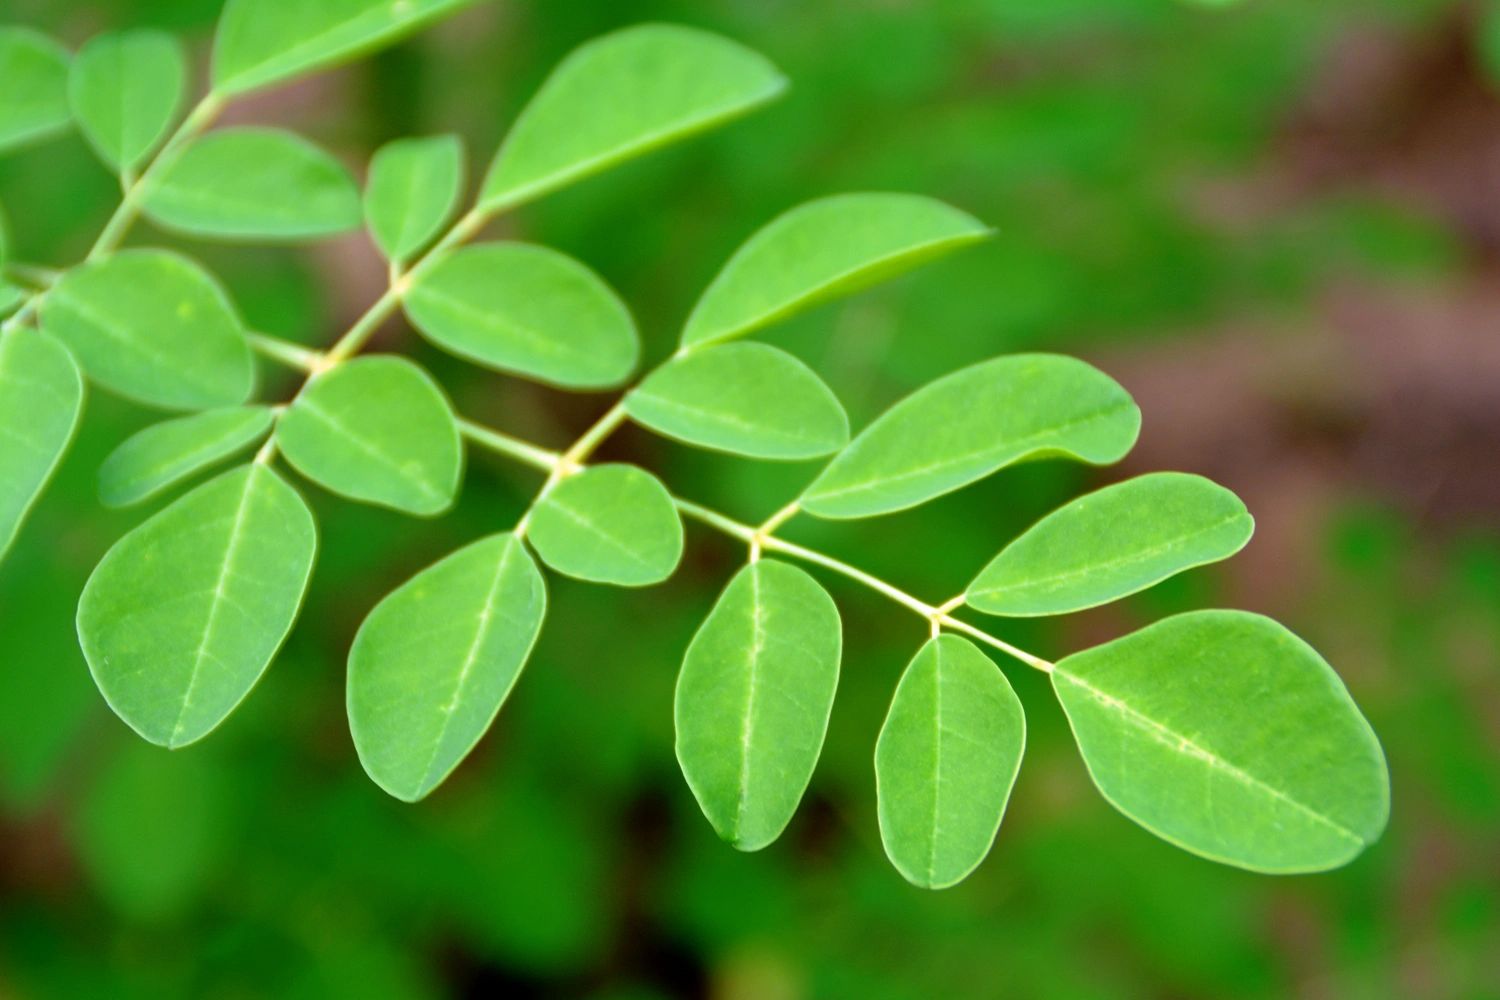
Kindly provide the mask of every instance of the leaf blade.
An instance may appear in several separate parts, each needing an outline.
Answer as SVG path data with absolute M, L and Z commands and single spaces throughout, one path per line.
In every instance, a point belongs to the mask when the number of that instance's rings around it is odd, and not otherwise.
M 787 211 L 751 236 L 734 254 L 704 292 L 687 320 L 681 339 L 683 347 L 720 342 L 742 336 L 831 299 L 850 294 L 989 236 L 991 230 L 973 217 L 934 199 L 907 194 L 866 193 L 838 195 L 812 201 Z
M 1119 460 L 1133 444 L 1139 431 L 1140 412 L 1123 388 L 1097 369 L 1070 357 L 1044 354 L 1021 354 L 992 359 L 944 376 L 902 399 L 872 423 L 839 453 L 802 495 L 801 507 L 816 516 L 832 519 L 867 517 L 908 508 L 969 484 L 1015 462 L 1031 458 L 1062 456 L 1099 465 Z
M 147 427 L 124 441 L 106 458 L 99 471 L 99 496 L 106 506 L 123 507 L 148 499 L 194 473 L 255 443 L 271 431 L 273 411 L 267 406 L 246 406 L 212 410 Z
M 399 265 L 405 263 L 437 234 L 456 208 L 463 182 L 463 146 L 460 138 L 452 134 L 427 138 L 395 140 L 379 149 L 371 163 L 364 201 L 366 219 L 373 238 L 387 259 Z
M 83 386 L 80 372 L 66 348 L 45 333 L 23 328 L 0 333 L 0 559 L 6 553 L 24 520 L 54 472 L 74 435 L 82 408 Z
M 977 576 L 966 591 L 966 603 L 983 612 L 1014 617 L 1060 614 L 1097 606 L 1140 591 L 1185 570 L 1228 558 L 1247 544 L 1255 523 L 1235 494 L 1202 477 L 1180 473 L 1152 473 L 1121 482 L 1082 497 L 1048 514 L 1002 550 Z
M 500 148 L 483 186 L 479 207 L 492 212 L 513 207 L 677 139 L 738 117 L 780 94 L 786 81 L 766 59 L 734 42 L 700 30 L 671 25 L 643 25 L 617 31 L 582 45 L 562 61 L 524 110 Z M 609 95 L 607 107 L 598 100 L 600 94 Z
M 802 361 L 772 346 L 755 343 L 722 344 L 678 357 L 651 372 L 642 383 L 625 395 L 624 406 L 633 420 L 661 434 L 690 444 L 749 457 L 778 460 L 798 460 L 830 454 L 847 444 L 849 437 L 848 418 L 833 391 Z M 774 398 L 774 408 L 765 404 Z
M 186 62 L 180 47 L 172 36 L 154 30 L 138 30 L 95 36 L 80 50 L 72 65 L 68 83 L 69 103 L 82 131 L 105 162 L 118 171 L 131 172 L 163 138 L 180 108 L 186 77 Z
M 1004 815 L 1025 748 L 1026 728 L 1022 705 L 1002 673 L 967 639 L 945 634 L 927 641 L 902 675 L 877 742 L 875 762 L 879 824 L 886 853 L 900 873 L 916 886 L 932 889 L 947 888 L 965 879 L 987 856 Z
M 115 713 L 146 740 L 173 749 L 197 741 L 217 727 L 250 692 L 285 639 L 302 603 L 316 551 L 316 532 L 310 511 L 294 490 L 263 464 L 255 463 L 228 471 L 175 501 L 118 541 L 94 570 L 79 601 L 77 631 L 96 684 Z
M 1174 616 L 1125 637 L 1061 660 L 1051 676 L 1093 781 L 1112 805 L 1157 836 L 1211 860 L 1269 874 L 1321 871 L 1347 863 L 1380 835 L 1389 815 L 1389 780 L 1380 743 L 1335 673 L 1312 648 L 1273 620 L 1245 612 L 1201 611 Z
M 730 583 L 688 648 L 673 698 L 677 758 L 689 786 L 704 813 L 720 836 L 741 851 L 758 850 L 776 840 L 789 822 L 809 782 L 821 751 L 838 679 L 843 634 L 837 608 L 819 584 L 797 566 L 763 558 L 743 568 Z
M 0 77 L 7 84 L 0 96 L 0 151 L 17 148 L 45 138 L 66 128 L 71 118 L 67 95 L 67 81 L 70 57 L 65 49 L 49 37 L 28 29 L 8 27 L 0 29 Z
M 319 485 L 351 499 L 389 507 L 420 516 L 433 516 L 447 509 L 455 499 L 462 472 L 462 448 L 457 425 L 447 398 L 428 373 L 413 363 L 397 356 L 370 355 L 348 361 L 312 380 L 280 418 L 276 432 L 277 445 L 293 467 Z
M 422 571 L 380 602 L 361 625 L 350 652 L 347 704 L 351 733 L 363 768 L 388 793 L 407 802 L 422 799 L 446 779 L 485 734 L 512 689 L 540 631 L 547 606 L 544 580 L 520 541 L 508 532 L 477 541 Z
M 658 478 L 630 464 L 594 465 L 564 479 L 537 503 L 530 516 L 528 537 L 545 563 L 556 571 L 585 580 L 631 587 L 649 586 L 669 578 L 679 564 L 683 550 L 682 522 L 670 494 Z

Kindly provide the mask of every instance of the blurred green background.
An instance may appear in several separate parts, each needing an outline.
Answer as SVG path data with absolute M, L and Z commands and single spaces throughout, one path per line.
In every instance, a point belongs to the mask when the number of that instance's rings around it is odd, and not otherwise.
M 1006 663 L 1032 720 L 1029 753 L 993 854 L 969 882 L 937 895 L 908 887 L 882 857 L 870 757 L 890 691 L 926 624 L 870 592 L 827 578 L 846 620 L 845 673 L 823 760 L 799 815 L 780 843 L 748 857 L 718 843 L 679 776 L 672 753 L 671 691 L 682 650 L 743 551 L 693 527 L 685 566 L 667 586 L 629 593 L 552 578 L 553 608 L 536 654 L 491 735 L 445 787 L 416 808 L 386 798 L 360 771 L 343 718 L 343 658 L 357 624 L 380 596 L 441 553 L 512 522 L 539 483 L 532 473 L 472 454 L 465 498 L 450 517 L 420 522 L 320 496 L 321 562 L 298 628 L 252 698 L 208 741 L 174 754 L 143 744 L 106 710 L 71 632 L 76 595 L 104 548 L 144 515 L 99 507 L 94 473 L 107 451 L 153 415 L 94 392 L 80 441 L 0 572 L 0 997 L 522 996 L 611 998 L 1500 997 L 1500 26 L 1491 8 L 1448 0 L 1256 0 L 1236 6 L 1156 0 L 496 1 L 353 67 L 248 100 L 228 117 L 300 128 L 359 168 L 378 143 L 400 135 L 460 131 L 479 172 L 516 111 L 561 54 L 599 32 L 644 19 L 669 19 L 722 31 L 770 55 L 794 81 L 787 98 L 741 123 L 553 196 L 496 226 L 501 233 L 555 245 L 599 269 L 636 309 L 651 361 L 665 356 L 695 295 L 739 241 L 781 209 L 836 190 L 903 189 L 944 197 L 998 227 L 996 240 L 876 292 L 800 319 L 770 336 L 823 371 L 859 425 L 905 391 L 959 365 L 1020 348 L 1074 352 L 1118 376 L 1146 412 L 1141 446 L 1119 469 L 1030 464 L 912 512 L 860 524 L 793 523 L 790 532 L 937 600 L 956 591 L 1008 537 L 1074 492 L 1155 467 L 1201 471 L 1239 492 L 1260 520 L 1257 538 L 1233 564 L 1186 575 L 1114 607 L 1053 622 L 1000 624 L 1000 634 L 1053 657 L 1193 606 L 1234 605 L 1277 615 L 1328 655 L 1381 735 L 1391 763 L 1395 814 L 1385 839 L 1344 871 L 1278 879 L 1225 869 L 1165 846 L 1112 811 L 1093 790 L 1042 679 Z M 384 271 L 363 237 L 297 251 L 187 246 L 221 274 L 253 326 L 326 345 L 379 293 Z M 18 258 L 66 264 L 85 250 L 118 193 L 76 135 L 0 161 L 0 186 Z M 378 345 L 419 355 L 468 413 L 553 446 L 564 445 L 608 404 L 482 373 L 430 351 L 395 322 Z M 813 471 L 698 454 L 627 429 L 603 453 L 660 469 L 679 492 L 755 521 L 779 507 Z M 201 77 L 219 0 L 6 0 L 2 20 L 46 29 L 75 47 L 99 29 L 154 24 L 190 41 Z M 272 399 L 290 389 L 285 374 L 265 372 Z

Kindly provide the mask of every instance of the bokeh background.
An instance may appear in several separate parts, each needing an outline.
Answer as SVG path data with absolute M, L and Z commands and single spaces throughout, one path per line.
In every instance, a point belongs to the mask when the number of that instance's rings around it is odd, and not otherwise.
M 0 997 L 571 997 L 1480 998 L 1500 995 L 1500 12 L 1451 0 L 1257 0 L 1233 6 L 1157 0 L 729 0 L 723 3 L 496 0 L 360 64 L 246 101 L 229 118 L 300 128 L 359 168 L 378 143 L 406 133 L 462 132 L 478 172 L 516 111 L 559 56 L 596 33 L 648 18 L 721 30 L 770 55 L 795 83 L 787 98 L 741 123 L 548 198 L 497 225 L 495 232 L 559 246 L 601 271 L 635 308 L 652 360 L 665 356 L 696 294 L 739 241 L 776 213 L 810 197 L 857 188 L 923 191 L 967 208 L 998 228 L 996 240 L 878 291 L 804 317 L 769 336 L 825 373 L 859 425 L 909 389 L 963 364 L 1022 348 L 1074 352 L 1118 376 L 1146 412 L 1141 446 L 1117 469 L 1029 464 L 914 511 L 860 524 L 794 523 L 789 532 L 938 599 L 955 592 L 1007 538 L 1074 492 L 1153 468 L 1202 471 L 1241 493 L 1260 521 L 1246 553 L 1096 613 L 998 627 L 1004 636 L 1054 657 L 1194 606 L 1229 605 L 1275 614 L 1318 646 L 1337 667 L 1385 742 L 1395 809 L 1386 838 L 1346 870 L 1314 877 L 1255 877 L 1176 852 L 1117 815 L 1094 792 L 1042 679 L 1004 663 L 1031 715 L 1030 750 L 993 854 L 969 882 L 937 895 L 909 888 L 882 858 L 870 756 L 890 691 L 926 624 L 870 592 L 827 578 L 846 620 L 846 667 L 824 757 L 802 809 L 783 840 L 759 855 L 740 855 L 714 839 L 672 759 L 671 691 L 682 650 L 743 551 L 693 527 L 686 564 L 667 586 L 630 593 L 553 579 L 553 609 L 536 653 L 491 735 L 445 787 L 417 808 L 384 797 L 359 769 L 343 718 L 343 659 L 357 624 L 380 596 L 441 553 L 512 522 L 538 484 L 534 474 L 475 453 L 461 506 L 445 519 L 416 522 L 316 493 L 323 543 L 311 597 L 285 650 L 246 704 L 208 741 L 174 754 L 142 744 L 96 694 L 71 631 L 76 595 L 101 552 L 144 514 L 105 512 L 95 500 L 95 470 L 107 451 L 152 416 L 96 391 L 75 450 L 0 572 Z M 364 237 L 297 251 L 188 246 L 221 273 L 251 324 L 310 344 L 327 344 L 378 294 L 384 273 Z M 75 135 L 0 161 L 0 188 L 19 257 L 52 264 L 76 260 L 115 201 L 111 180 Z M 424 348 L 397 321 L 378 345 L 415 353 L 438 374 L 462 410 L 555 447 L 566 443 L 608 404 L 478 372 Z M 660 469 L 681 493 L 757 521 L 793 495 L 814 469 L 717 458 L 625 430 L 604 453 Z M 218 0 L 5 0 L 2 20 L 45 28 L 74 46 L 105 28 L 152 24 L 182 33 L 202 74 Z M 271 398 L 289 391 L 284 374 L 265 372 Z

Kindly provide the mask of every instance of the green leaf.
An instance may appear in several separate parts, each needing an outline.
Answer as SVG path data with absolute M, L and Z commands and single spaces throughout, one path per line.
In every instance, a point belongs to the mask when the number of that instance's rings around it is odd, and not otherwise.
M 644 586 L 661 582 L 673 574 L 683 553 L 683 531 L 680 517 L 668 491 L 656 477 L 633 465 L 604 463 L 563 479 L 538 502 L 530 517 L 528 537 L 543 561 L 558 572 L 590 581 L 627 586 Z
M 489 728 L 516 681 L 541 628 L 546 606 L 545 582 L 523 544 L 509 533 L 495 535 L 467 546 L 421 572 L 381 601 L 361 625 L 350 651 L 347 702 L 351 733 L 362 765 L 373 780 L 388 793 L 407 802 L 421 799 L 448 777 Z
M 753 342 L 718 346 L 674 358 L 651 374 L 625 397 L 625 408 L 634 421 L 664 435 L 699 446 L 757 458 L 791 460 L 811 458 L 835 452 L 849 441 L 848 417 L 831 389 L 802 361 L 774 347 Z
M 466 248 L 448 256 L 420 276 L 405 298 L 406 312 L 418 330 L 439 347 L 484 366 L 572 389 L 596 389 L 617 385 L 633 372 L 639 353 L 638 335 L 628 310 L 609 286 L 584 265 L 549 248 L 518 243 L 493 243 Z
M 216 131 L 189 145 L 147 191 L 143 206 L 147 215 L 162 227 L 190 235 L 240 241 L 287 242 L 317 239 L 358 229 L 364 217 L 359 192 L 349 172 L 332 156 L 297 135 L 277 129 L 248 127 Z
M 991 230 L 972 217 L 937 200 L 908 194 L 865 193 L 838 195 L 806 203 L 783 214 L 754 234 L 731 258 L 703 294 L 689 318 L 680 340 L 684 346 L 717 342 L 741 336 L 819 304 L 854 293 L 987 237 Z
M 186 77 L 186 66 L 181 48 L 172 36 L 157 31 L 141 30 L 96 36 L 82 48 L 73 64 L 68 84 L 71 109 L 86 137 L 109 166 L 121 171 L 132 171 L 163 139 L 179 110 Z
M 1001 551 L 978 575 L 966 592 L 966 603 L 978 610 L 996 615 L 1031 616 L 1060 614 L 1100 605 L 1139 591 L 1187 569 L 1228 558 L 1248 543 L 1255 523 L 1235 494 L 1200 476 L 1165 471 L 1136 477 L 1081 497 L 1046 516 Z
M 1021 354 L 986 361 L 940 378 L 901 400 L 857 436 L 809 487 L 800 501 L 802 508 L 817 516 L 836 519 L 865 517 L 909 508 L 973 482 L 1017 461 L 1061 455 L 1097 465 L 1117 461 L 1131 448 L 1139 432 L 1140 412 L 1124 389 L 1097 369 L 1070 357 L 1042 354 Z
M 875 756 L 879 824 L 886 853 L 903 877 L 919 887 L 940 890 L 966 879 L 989 852 L 1006 808 L 1024 752 L 1026 728 L 1022 705 L 1002 673 L 970 641 L 950 634 L 929 639 L 904 671 L 878 739 Z
M 1379 742 L 1336 674 L 1312 647 L 1272 620 L 1242 611 L 1202 611 L 1174 616 L 1126 637 L 1068 657 L 1057 664 L 1051 678 L 1094 782 L 1117 809 L 1158 836 L 1204 857 L 1255 871 L 1283 873 L 1320 871 L 1347 863 L 1380 835 L 1389 815 L 1389 778 Z
M 240 321 L 222 289 L 207 272 L 189 259 L 161 250 L 128 250 L 67 272 L 42 302 L 42 324 L 67 344 L 87 376 L 109 389 L 140 402 L 170 409 L 198 409 L 243 403 L 250 395 L 254 381 L 253 359 Z
M 23 327 L 0 334 L 0 558 L 5 554 L 23 521 L 68 447 L 77 424 L 83 397 L 83 384 L 78 370 L 68 351 L 51 336 Z
M 387 259 L 402 265 L 429 243 L 451 216 L 461 193 L 464 165 L 462 140 L 456 136 L 447 135 L 428 138 L 397 140 L 382 147 L 372 160 L 365 195 L 365 213 L 371 234 Z
M 0 318 L 8 316 L 18 309 L 26 300 L 31 295 L 25 288 L 0 279 Z
M 740 116 L 783 92 L 786 80 L 764 57 L 731 41 L 703 31 L 678 26 L 654 24 L 627 28 L 584 44 L 563 60 L 524 110 L 501 147 L 482 189 L 481 208 L 493 212 L 526 202 L 633 157 Z
M 840 617 L 832 600 L 817 582 L 798 567 L 763 558 L 743 568 L 729 584 L 688 649 L 677 683 L 675 701 L 676 753 L 689 787 L 718 835 L 742 851 L 755 851 L 773 842 L 789 822 L 811 778 L 823 745 L 838 679 L 842 640 Z
M 99 492 L 102 503 L 111 507 L 127 506 L 149 498 L 207 467 L 252 445 L 267 435 L 273 424 L 272 410 L 265 406 L 246 406 L 213 410 L 168 421 L 148 427 L 127 439 L 104 462 L 99 469 Z
M 256 463 L 230 470 L 178 499 L 118 541 L 94 570 L 84 590 L 78 609 L 78 634 L 95 681 L 110 707 L 133 729 L 150 742 L 173 748 L 195 742 L 217 727 L 247 695 L 274 656 L 297 615 L 314 561 L 316 533 L 311 513 L 296 492 L 266 466 Z
M 226 97 L 282 82 L 329 67 L 394 42 L 431 21 L 468 5 L 474 0 L 229 0 L 223 12 L 214 44 L 212 80 L 215 92 Z
M 458 428 L 450 406 L 440 388 L 424 370 L 400 356 L 369 356 L 348 361 L 313 379 L 283 414 L 277 429 L 277 442 L 288 461 L 304 475 L 328 489 L 351 498 L 420 515 L 435 515 L 447 509 L 455 499 L 461 474 L 462 454 Z
M 0 95 L 0 151 L 22 146 L 66 128 L 70 119 L 67 92 L 69 57 L 67 51 L 51 39 L 37 32 L 19 28 L 0 28 Z

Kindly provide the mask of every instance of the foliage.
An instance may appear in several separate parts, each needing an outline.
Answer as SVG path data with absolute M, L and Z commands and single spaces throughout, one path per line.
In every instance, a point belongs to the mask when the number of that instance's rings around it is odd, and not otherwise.
M 745 542 L 749 555 L 688 648 L 675 691 L 677 753 L 685 778 L 717 833 L 743 851 L 767 847 L 790 823 L 817 765 L 833 709 L 844 636 L 834 600 L 793 558 L 863 583 L 926 620 L 932 635 L 899 683 L 876 750 L 880 826 L 888 855 L 909 881 L 934 889 L 962 880 L 988 853 L 1020 765 L 1026 726 L 1016 694 L 970 639 L 1050 675 L 1099 790 L 1128 817 L 1188 851 L 1255 871 L 1316 871 L 1344 864 L 1381 834 L 1388 814 L 1388 775 L 1375 735 L 1325 661 L 1279 624 L 1237 612 L 1188 613 L 1052 664 L 953 614 L 962 605 L 997 615 L 1051 615 L 1111 601 L 1239 549 L 1250 519 L 1229 492 L 1197 477 L 1142 477 L 1063 507 L 1021 537 L 955 599 L 930 604 L 848 563 L 778 534 L 801 511 L 826 520 L 856 520 L 915 507 L 1029 459 L 1115 463 L 1135 444 L 1142 415 L 1122 386 L 1090 364 L 1055 354 L 1021 353 L 972 364 L 911 393 L 851 438 L 839 398 L 803 363 L 765 344 L 729 343 L 987 238 L 989 229 L 969 215 L 923 196 L 872 192 L 817 199 L 778 215 L 732 255 L 692 309 L 675 352 L 562 453 L 462 418 L 435 379 L 413 360 L 357 353 L 398 309 L 437 347 L 485 367 L 571 390 L 617 387 L 633 375 L 641 350 L 635 320 L 604 279 L 560 251 L 513 242 L 461 247 L 499 214 L 621 162 L 749 112 L 783 90 L 781 73 L 745 47 L 699 30 L 655 25 L 623 29 L 587 44 L 562 62 L 515 121 L 469 210 L 445 228 L 464 172 L 455 140 L 404 141 L 378 153 L 364 197 L 338 160 L 289 131 L 242 127 L 208 130 L 228 99 L 332 64 L 395 39 L 460 4 L 230 0 L 215 46 L 214 86 L 151 157 L 178 105 L 181 59 L 156 58 L 160 37 L 94 43 L 63 78 L 49 42 L 13 30 L 0 54 L 24 68 L 27 85 L 0 96 L 0 137 L 25 143 L 54 130 L 58 89 L 126 194 L 83 263 L 34 283 L 5 324 L 0 359 L 0 410 L 27 415 L 0 452 L 11 519 L 19 522 L 65 448 L 80 399 L 67 355 L 98 386 L 150 406 L 196 412 L 127 442 L 103 466 L 101 490 L 114 503 L 144 498 L 269 435 L 254 460 L 195 487 L 122 538 L 94 571 L 78 605 L 78 633 L 97 684 L 112 708 L 145 739 L 174 749 L 208 736 L 248 695 L 287 636 L 304 598 L 317 544 L 312 511 L 273 467 L 278 455 L 310 481 L 347 498 L 426 517 L 447 511 L 459 494 L 467 443 L 538 468 L 547 478 L 515 529 L 472 543 L 411 578 L 371 611 L 351 648 L 347 691 L 350 732 L 367 773 L 396 798 L 430 795 L 485 735 L 515 684 L 546 617 L 546 586 L 529 550 L 562 575 L 633 587 L 662 581 L 681 561 L 684 515 Z M 209 240 L 283 243 L 325 238 L 366 224 L 391 264 L 389 288 L 330 349 L 317 353 L 250 330 L 204 266 L 165 250 L 117 249 L 138 214 L 173 232 Z M 685 443 L 767 460 L 834 456 L 795 500 L 757 527 L 681 497 L 634 465 L 587 463 L 606 438 L 630 419 Z M 306 376 L 287 404 L 243 410 L 254 389 L 253 350 Z M 111 86 L 130 103 L 121 112 L 96 99 Z

